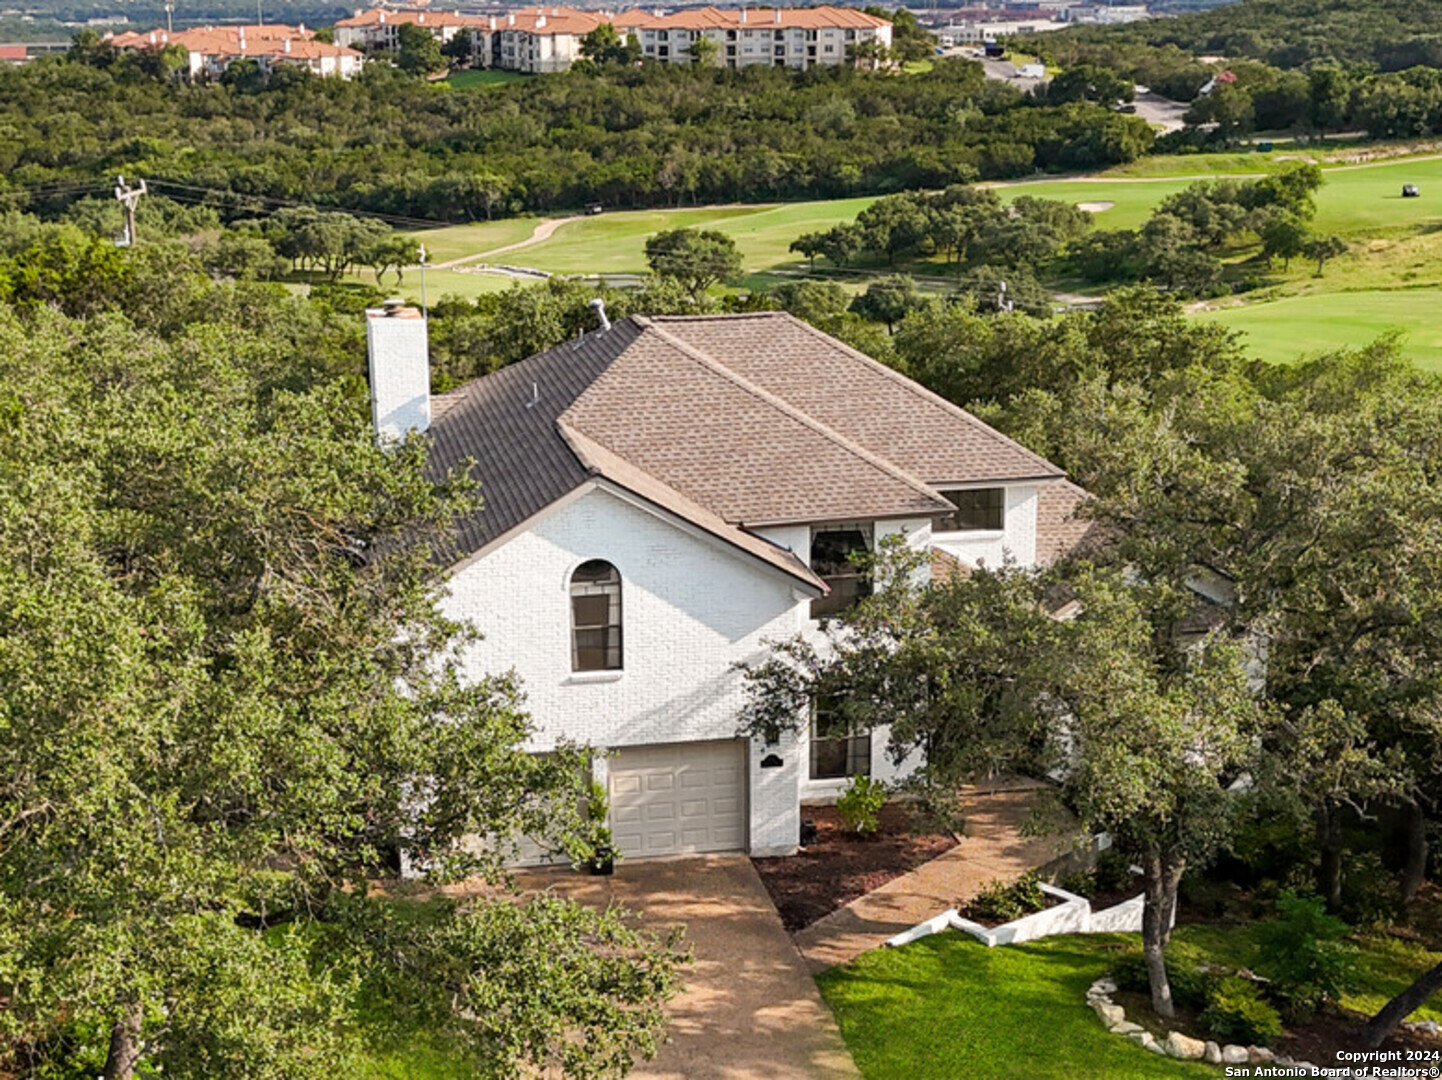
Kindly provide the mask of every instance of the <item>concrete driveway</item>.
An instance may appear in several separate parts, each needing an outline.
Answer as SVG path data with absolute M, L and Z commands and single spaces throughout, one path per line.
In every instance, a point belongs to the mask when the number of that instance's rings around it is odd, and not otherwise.
M 524 888 L 550 889 L 581 902 L 602 905 L 614 902 L 640 914 L 644 922 L 657 928 L 685 924 L 695 960 L 683 973 L 687 989 L 670 1004 L 669 1038 L 654 1061 L 640 1063 L 630 1076 L 647 1080 L 859 1080 L 859 1074 L 799 952 L 783 929 L 775 908 L 748 858 L 728 855 L 623 862 L 611 878 L 593 877 L 564 870 L 527 871 L 517 875 Z

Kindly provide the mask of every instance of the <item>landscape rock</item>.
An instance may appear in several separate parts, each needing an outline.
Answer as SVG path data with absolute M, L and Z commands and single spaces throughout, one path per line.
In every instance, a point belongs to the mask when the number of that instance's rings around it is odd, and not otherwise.
M 1126 1036 L 1145 1030 L 1141 1025 L 1128 1021 L 1124 1021 L 1109 1028 L 1110 1033 Z
M 1099 1004 L 1094 1007 L 1103 1023 L 1109 1028 L 1126 1020 L 1125 1010 L 1119 1006 L 1107 1004 Z
M 1105 977 L 1097 980 L 1092 986 L 1092 989 L 1104 994 L 1109 995 L 1115 993 L 1118 989 L 1116 982 L 1110 978 Z
M 1168 1056 L 1184 1060 L 1195 1060 L 1203 1058 L 1206 1046 L 1204 1042 L 1172 1030 L 1168 1035 L 1163 1045 Z
M 1221 1064 L 1223 1060 L 1221 1047 L 1215 1041 L 1207 1041 L 1204 1048 L 1203 1060 L 1211 1064 Z
M 1144 1048 L 1162 1056 L 1167 1056 L 1167 1051 L 1164 1045 L 1153 1038 L 1149 1043 L 1143 1043 Z
M 1269 1049 L 1255 1046 L 1247 1047 L 1248 1061 L 1251 1064 L 1270 1064 L 1274 1062 L 1276 1055 Z
M 1222 1061 L 1226 1064 L 1246 1064 L 1249 1060 L 1247 1049 L 1241 1046 L 1230 1044 L 1221 1049 Z
M 1405 1029 L 1421 1034 L 1435 1036 L 1442 1035 L 1442 1023 L 1434 1020 L 1403 1022 L 1400 1026 Z

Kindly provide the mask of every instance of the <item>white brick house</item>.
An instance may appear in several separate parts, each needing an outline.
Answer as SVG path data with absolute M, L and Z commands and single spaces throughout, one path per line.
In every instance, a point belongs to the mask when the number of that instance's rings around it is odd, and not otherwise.
M 486 635 L 466 659 L 478 674 L 515 670 L 538 729 L 532 749 L 542 753 L 563 737 L 602 749 L 594 769 L 610 792 L 613 833 L 623 853 L 631 857 L 725 850 L 785 854 L 797 847 L 802 801 L 831 797 L 857 772 L 893 777 L 884 731 L 848 739 L 786 738 L 777 746 L 736 737 L 743 685 L 735 664 L 763 657 L 768 642 L 815 630 L 814 616 L 844 602 L 859 585 L 839 553 L 895 533 L 965 564 L 1009 554 L 1025 564 L 1054 557 L 1078 537 L 1070 512 L 1081 495 L 1056 468 L 918 385 L 786 314 L 767 313 L 718 317 L 627 319 L 432 399 L 424 415 L 408 388 L 374 405 L 378 428 L 405 414 L 430 425 L 433 461 L 441 469 L 472 458 L 486 506 L 458 528 L 445 608 Z M 400 314 L 372 311 L 372 386 L 415 387 L 388 367 L 425 365 L 410 336 L 377 333 L 374 323 Z

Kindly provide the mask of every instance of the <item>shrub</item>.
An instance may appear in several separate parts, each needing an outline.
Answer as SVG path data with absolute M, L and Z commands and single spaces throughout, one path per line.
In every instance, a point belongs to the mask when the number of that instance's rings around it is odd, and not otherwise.
M 1245 979 L 1233 977 L 1219 980 L 1211 991 L 1209 1002 L 1199 1017 L 1203 1029 L 1217 1041 L 1267 1046 L 1278 1039 L 1283 1033 L 1282 1021 L 1278 1011 L 1262 999 L 1256 985 Z
M 1060 889 L 1085 897 L 1091 897 L 1096 891 L 1096 876 L 1094 870 L 1083 869 L 1070 871 L 1059 875 L 1053 883 Z
M 1205 969 L 1201 954 L 1193 947 L 1180 942 L 1174 942 L 1166 948 L 1165 961 L 1174 1002 L 1181 1007 L 1199 1010 L 1207 1006 L 1219 980 L 1215 974 Z M 1150 979 L 1143 952 L 1138 948 L 1119 955 L 1112 965 L 1112 975 L 1120 990 L 1141 993 L 1150 993 Z
M 1280 917 L 1259 927 L 1260 949 L 1256 965 L 1259 972 L 1271 980 L 1273 993 L 1298 1012 L 1314 1011 L 1327 998 L 1337 998 L 1347 989 L 1355 975 L 1356 949 L 1346 943 L 1347 925 L 1339 919 L 1327 914 L 1323 902 L 1318 898 L 1284 892 L 1276 901 Z
M 971 917 L 985 921 L 1002 923 L 1011 921 L 1044 909 L 1050 903 L 1042 888 L 1036 872 L 1030 872 L 1012 882 L 993 881 L 982 888 L 977 896 L 967 904 L 967 910 Z
M 855 776 L 837 800 L 837 809 L 843 823 L 848 830 L 863 836 L 875 834 L 879 826 L 879 814 L 886 800 L 886 788 L 883 782 L 865 776 Z
M 1109 848 L 1099 855 L 1094 873 L 1096 890 L 1103 893 L 1120 892 L 1140 888 L 1140 880 L 1131 870 L 1131 860 L 1113 848 Z
M 1344 864 L 1342 910 L 1347 919 L 1355 925 L 1366 926 L 1389 922 L 1397 916 L 1397 884 L 1395 876 L 1386 867 L 1380 855 L 1373 851 L 1361 851 L 1349 855 Z

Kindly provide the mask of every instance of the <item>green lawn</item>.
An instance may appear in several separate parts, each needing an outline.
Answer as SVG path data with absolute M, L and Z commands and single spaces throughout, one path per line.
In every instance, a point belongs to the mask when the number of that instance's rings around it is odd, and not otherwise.
M 526 77 L 523 73 L 496 69 L 485 69 L 483 70 L 467 70 L 454 72 L 445 79 L 446 83 L 457 89 L 465 89 L 506 84 Z
M 761 270 L 797 260 L 787 249 L 797 235 L 853 219 L 873 199 L 857 198 L 790 203 L 633 211 L 610 211 L 596 216 L 578 216 L 564 222 L 547 240 L 497 256 L 498 260 L 561 274 L 645 273 L 644 243 L 650 236 L 667 228 L 720 228 L 737 240 L 747 269 Z M 487 251 L 528 238 L 539 222 L 528 218 L 450 227 L 416 234 L 438 262 Z
M 1256 355 L 1281 362 L 1333 347 L 1361 345 L 1396 327 L 1406 333 L 1405 351 L 1424 367 L 1442 369 L 1442 330 L 1427 316 L 1442 296 L 1442 159 L 1401 158 L 1361 167 L 1330 163 L 1318 198 L 1317 231 L 1338 233 L 1353 244 L 1352 254 L 1329 265 L 1325 276 L 1315 279 L 1302 259 L 1277 278 L 1283 298 L 1223 309 L 1203 316 L 1243 330 Z M 798 235 L 852 219 L 872 201 L 871 197 L 793 203 L 611 212 L 567 219 L 545 240 L 496 254 L 493 260 L 560 274 L 628 274 L 645 272 L 644 243 L 649 236 L 668 227 L 718 228 L 736 239 L 752 283 L 781 281 L 769 271 L 805 266 L 788 248 Z M 997 185 L 1004 200 L 1026 195 L 1108 206 L 1093 212 L 1097 228 L 1139 228 L 1162 199 L 1188 185 L 1190 174 L 1233 175 L 1283 167 L 1299 153 L 1290 149 L 1267 154 L 1184 155 L 1146 159 L 1098 178 L 1027 181 Z M 432 230 L 418 234 L 435 263 L 492 252 L 529 239 L 541 221 L 535 218 L 517 218 Z M 471 297 L 511 287 L 510 278 L 437 270 L 427 276 L 430 295 L 456 294 Z M 1418 183 L 1422 198 L 1401 199 L 1402 183 Z M 400 293 L 414 297 L 419 287 L 412 274 Z M 839 276 L 851 289 L 863 286 L 865 277 Z
M 1028 1080 L 1063 1076 L 1069 1080 L 1152 1080 L 1217 1077 L 1215 1068 L 1162 1058 L 1106 1031 L 1083 999 L 1089 984 L 1106 971 L 1117 949 L 1136 947 L 1135 935 L 1063 936 L 1023 945 L 988 949 L 966 935 L 947 931 L 899 949 L 877 949 L 817 977 L 865 1080 Z M 1393 939 L 1370 938 L 1363 941 L 1361 990 L 1342 999 L 1344 1007 L 1372 1012 L 1439 959 L 1438 955 Z M 1240 965 L 1253 962 L 1256 926 L 1233 928 L 1182 926 L 1175 939 L 1196 945 L 1224 963 Z M 1442 1002 L 1435 1001 L 1414 1015 L 1414 1019 L 1442 1019 Z
M 1317 293 L 1204 313 L 1198 317 L 1244 332 L 1248 348 L 1258 357 L 1275 362 L 1291 362 L 1306 355 L 1365 345 L 1393 329 L 1403 332 L 1402 352 L 1420 367 L 1430 370 L 1442 370 L 1442 323 L 1435 314 L 1442 309 L 1442 288 L 1419 288 L 1352 292 Z
M 433 264 L 471 256 L 479 256 L 489 251 L 526 240 L 533 234 L 541 219 L 526 216 L 425 230 L 411 235 L 426 247 L 429 261 Z
M 1120 939 L 1061 937 L 1024 945 L 988 949 L 962 933 L 945 932 L 899 949 L 878 949 L 817 978 L 865 1080 L 1037 1080 L 1063 1077 L 1067 1080 L 1159 1080 L 1216 1077 L 1214 1068 L 1165 1059 L 1107 1031 L 1084 1001 L 1087 987 L 1107 969 L 1105 942 Z

